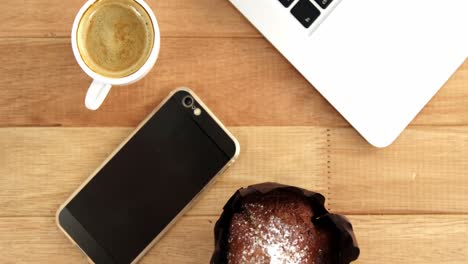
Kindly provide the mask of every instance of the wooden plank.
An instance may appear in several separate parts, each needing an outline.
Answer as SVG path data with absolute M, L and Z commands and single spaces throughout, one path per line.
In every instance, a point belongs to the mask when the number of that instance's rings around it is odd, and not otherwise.
M 458 264 L 465 263 L 468 258 L 468 240 L 466 233 L 468 230 L 468 216 L 442 216 L 427 215 L 415 216 L 401 216 L 397 215 L 391 216 L 351 216 L 350 219 L 354 226 L 362 252 L 360 258 L 356 263 L 437 263 Z
M 0 56 L 4 62 L 0 65 L 0 86 L 8 89 L 0 89 L 0 126 L 134 126 L 148 114 L 170 91 L 179 86 L 186 85 L 192 88 L 218 116 L 225 124 L 233 126 L 252 125 L 347 125 L 342 118 L 269 43 L 262 39 L 184 39 L 165 39 L 162 44 L 161 56 L 154 70 L 143 80 L 128 87 L 117 87 L 112 90 L 109 97 L 98 112 L 87 111 L 84 106 L 84 99 L 90 80 L 77 65 L 71 51 L 69 39 L 0 39 Z
M 423 127 L 407 129 L 393 145 L 385 149 L 376 149 L 369 146 L 359 137 L 355 131 L 348 129 L 333 129 L 329 131 L 330 181 L 330 189 L 329 206 L 334 209 L 351 214 L 382 213 L 468 213 L 468 206 L 468 140 L 468 127 L 458 127 L 430 128 Z
M 265 181 L 275 181 L 300 186 L 323 193 L 327 196 L 330 208 L 337 211 L 355 214 L 378 213 L 404 214 L 413 213 L 468 213 L 467 194 L 468 179 L 466 175 L 468 150 L 467 146 L 468 128 L 411 128 L 390 148 L 381 150 L 370 147 L 351 129 L 334 129 L 329 131 L 330 149 L 326 148 L 326 129 L 314 127 L 268 127 L 264 128 L 240 127 L 231 129 L 241 142 L 242 152 L 238 162 L 209 190 L 202 197 L 189 214 L 207 215 L 218 213 L 226 200 L 237 188 Z M 69 195 L 129 133 L 131 129 L 118 128 L 0 128 L 0 176 L 0 216 L 39 216 L 50 215 Z
M 48 216 L 54 214 L 58 207 L 101 163 L 124 139 L 132 130 L 125 128 L 2 128 L 0 132 L 0 195 L 0 216 Z M 189 213 L 193 215 L 214 215 L 219 213 L 227 200 L 238 188 L 266 181 L 274 181 L 304 187 L 327 194 L 327 187 L 325 151 L 326 138 L 325 129 L 312 127 L 268 128 L 241 127 L 230 129 L 241 143 L 241 154 L 237 162 L 209 189 L 205 192 Z
M 361 249 L 360 259 L 355 263 L 406 263 L 423 264 L 440 263 L 457 264 L 465 263 L 468 258 L 468 216 L 454 215 L 427 216 L 372 216 L 350 216 L 355 229 Z M 65 238 L 56 227 L 52 217 L 27 217 L 25 218 L 0 218 L 0 263 L 86 263 L 85 259 L 77 249 Z M 182 218 L 152 250 L 144 258 L 142 263 L 207 263 L 212 253 L 213 247 L 213 227 L 218 216 L 209 216 L 195 217 L 191 216 Z
M 147 2 L 153 9 L 160 25 L 161 35 L 165 37 L 178 36 L 186 37 L 190 36 L 197 37 L 261 37 L 258 33 L 228 1 L 204 0 L 148 0 Z M 69 37 L 74 18 L 85 1 L 81 0 L 70 0 L 66 1 L 54 0 L 26 0 L 22 1 L 8 0 L 1 0 L 0 5 L 0 37 Z
M 194 89 L 214 112 L 227 124 L 233 126 L 291 126 L 295 125 L 326 126 L 348 126 L 346 122 L 312 86 L 268 43 L 262 39 L 166 39 L 162 44 L 161 57 L 154 70 L 143 80 L 129 87 L 115 87 L 100 110 L 96 112 L 87 111 L 82 103 L 90 80 L 77 65 L 72 54 L 69 41 L 65 39 L 16 39 L 10 40 L 0 39 L 0 55 L 4 62 L 0 67 L 0 86 L 8 89 L 0 89 L 0 126 L 134 126 L 162 100 L 174 88 L 181 85 L 187 85 Z M 466 87 L 468 76 L 468 60 L 414 122 L 415 125 L 468 125 L 468 105 L 465 101 L 468 95 Z
M 468 124 L 468 106 L 467 102 L 468 94 L 468 59 L 466 59 L 464 63 L 451 77 L 448 81 L 441 89 L 416 117 L 411 124 L 420 125 L 432 125 L 447 126 L 464 125 Z

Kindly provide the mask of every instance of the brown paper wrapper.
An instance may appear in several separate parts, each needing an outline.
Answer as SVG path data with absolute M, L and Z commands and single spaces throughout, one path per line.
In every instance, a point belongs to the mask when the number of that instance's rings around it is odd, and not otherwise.
M 357 259 L 360 252 L 351 224 L 346 217 L 339 215 L 329 213 L 324 206 L 325 198 L 321 194 L 295 187 L 283 185 L 275 183 L 264 183 L 239 189 L 228 201 L 224 207 L 223 212 L 220 217 L 215 226 L 214 232 L 215 238 L 215 250 L 211 259 L 211 264 L 227 264 L 228 240 L 230 223 L 234 213 L 240 212 L 243 199 L 248 196 L 254 194 L 266 194 L 272 191 L 283 189 L 292 192 L 302 195 L 308 200 L 315 213 L 314 217 L 310 220 L 317 226 L 323 227 L 333 231 L 334 239 L 336 242 L 334 255 L 336 259 L 330 261 L 330 263 L 343 264 L 347 264 Z

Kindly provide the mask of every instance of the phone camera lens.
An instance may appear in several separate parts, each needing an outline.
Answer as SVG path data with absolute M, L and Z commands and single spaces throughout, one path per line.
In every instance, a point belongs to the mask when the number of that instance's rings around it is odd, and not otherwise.
M 184 107 L 188 108 L 192 107 L 194 103 L 194 99 L 191 96 L 187 96 L 183 98 L 182 103 L 184 106 Z

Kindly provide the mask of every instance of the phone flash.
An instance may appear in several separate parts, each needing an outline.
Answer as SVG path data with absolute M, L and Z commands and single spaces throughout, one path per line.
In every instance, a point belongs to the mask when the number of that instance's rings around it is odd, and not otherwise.
M 202 112 L 200 108 L 196 108 L 194 111 L 194 113 L 196 116 L 200 116 Z

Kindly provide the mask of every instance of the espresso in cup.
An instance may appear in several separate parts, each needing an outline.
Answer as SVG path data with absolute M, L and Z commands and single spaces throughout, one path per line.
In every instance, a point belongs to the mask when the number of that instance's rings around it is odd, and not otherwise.
M 87 66 L 94 72 L 108 78 L 122 78 L 131 75 L 139 70 L 147 61 L 153 49 L 154 41 L 154 30 L 151 18 L 142 6 L 137 2 L 133 0 L 99 0 L 87 9 L 80 21 L 78 25 L 77 36 L 77 44 L 81 57 Z

